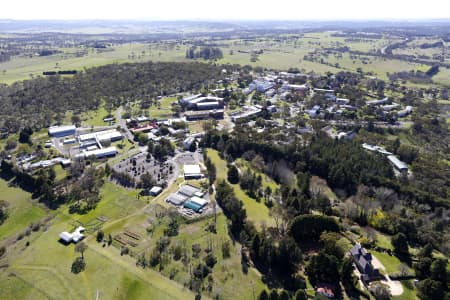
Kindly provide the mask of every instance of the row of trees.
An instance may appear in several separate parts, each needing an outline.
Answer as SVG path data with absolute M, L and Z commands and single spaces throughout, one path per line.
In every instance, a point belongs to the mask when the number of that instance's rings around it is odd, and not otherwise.
M 190 59 L 194 59 L 201 58 L 205 60 L 212 60 L 219 59 L 223 58 L 223 53 L 221 49 L 216 47 L 202 47 L 199 49 L 195 46 L 193 46 L 186 50 L 186 58 Z

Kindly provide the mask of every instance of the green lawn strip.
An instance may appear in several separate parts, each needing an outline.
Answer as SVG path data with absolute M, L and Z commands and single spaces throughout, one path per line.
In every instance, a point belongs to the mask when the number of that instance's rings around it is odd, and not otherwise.
M 370 250 L 370 252 L 384 265 L 387 274 L 391 274 L 399 272 L 399 266 L 401 265 L 401 261 L 396 257 L 383 252 L 379 252 L 374 250 Z

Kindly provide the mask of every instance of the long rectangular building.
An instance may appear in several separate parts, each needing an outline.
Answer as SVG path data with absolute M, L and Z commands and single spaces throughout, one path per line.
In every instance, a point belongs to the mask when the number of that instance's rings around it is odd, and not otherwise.
M 79 136 L 78 139 L 80 143 L 84 143 L 88 141 L 97 140 L 100 142 L 108 141 L 112 142 L 114 141 L 121 140 L 123 137 L 121 133 L 115 129 L 111 129 L 113 130 L 108 130 L 96 132 L 85 134 Z
M 67 125 L 63 126 L 53 126 L 49 128 L 48 132 L 49 136 L 56 137 L 63 137 L 71 135 L 74 135 L 76 130 L 76 126 L 74 125 Z
M 212 118 L 217 119 L 222 119 L 224 116 L 224 110 L 220 109 L 222 110 L 217 110 L 197 111 L 189 111 L 184 113 L 184 115 L 187 121 L 201 120 L 206 119 Z
M 115 156 L 118 152 L 116 148 L 114 147 L 109 147 L 107 148 L 99 149 L 88 151 L 84 151 L 76 155 L 76 158 L 79 159 L 84 159 L 89 157 L 94 156 L 97 158 L 101 158 Z

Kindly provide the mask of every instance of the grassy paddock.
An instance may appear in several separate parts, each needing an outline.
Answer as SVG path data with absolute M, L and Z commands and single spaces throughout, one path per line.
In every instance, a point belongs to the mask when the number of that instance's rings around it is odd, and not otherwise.
M 41 206 L 32 202 L 30 194 L 19 188 L 9 186 L 9 183 L 4 180 L 0 179 L 0 200 L 4 200 L 7 201 L 9 205 L 7 209 L 9 217 L 6 220 L 0 227 L 0 240 L 11 236 L 18 233 L 23 230 L 32 223 L 37 221 L 44 217 L 47 213 Z

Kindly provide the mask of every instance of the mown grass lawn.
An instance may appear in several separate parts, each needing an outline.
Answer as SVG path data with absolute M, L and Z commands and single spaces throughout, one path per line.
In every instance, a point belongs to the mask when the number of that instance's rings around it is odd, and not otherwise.
M 389 274 L 395 273 L 399 271 L 399 266 L 401 265 L 401 261 L 396 257 L 394 256 L 390 256 L 389 254 L 372 250 L 370 252 L 383 264 L 386 270 L 386 273 Z

